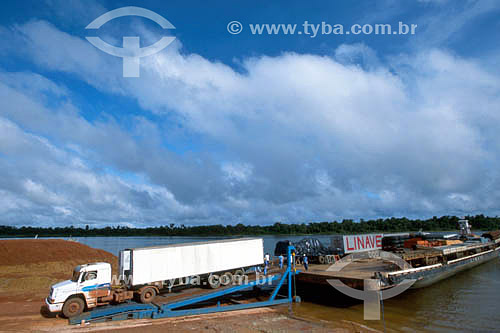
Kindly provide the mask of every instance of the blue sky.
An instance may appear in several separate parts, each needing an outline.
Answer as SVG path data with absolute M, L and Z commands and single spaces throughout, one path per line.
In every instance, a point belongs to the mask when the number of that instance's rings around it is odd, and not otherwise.
M 0 148 L 0 225 L 137 225 L 237 223 L 268 224 L 278 221 L 297 223 L 348 218 L 371 218 L 395 216 L 423 217 L 448 214 L 498 214 L 500 194 L 499 152 L 500 84 L 498 30 L 500 26 L 500 5 L 495 1 L 410 0 L 305 2 L 297 1 L 207 2 L 195 1 L 73 1 L 51 0 L 7 3 L 0 14 Z M 305 21 L 315 24 L 389 24 L 396 28 L 399 22 L 418 25 L 414 35 L 268 35 L 252 35 L 249 24 L 297 24 L 300 28 Z M 120 48 L 123 36 L 139 36 L 143 47 L 152 44 L 167 34 L 177 39 L 162 51 L 141 59 L 139 78 L 124 78 L 121 59 L 100 51 L 84 38 L 95 35 Z M 133 5 L 152 10 L 169 20 L 177 29 L 166 31 L 144 17 L 121 17 L 109 22 L 96 32 L 84 29 L 91 21 L 110 10 Z M 227 24 L 234 19 L 242 23 L 243 31 L 235 36 L 227 32 Z

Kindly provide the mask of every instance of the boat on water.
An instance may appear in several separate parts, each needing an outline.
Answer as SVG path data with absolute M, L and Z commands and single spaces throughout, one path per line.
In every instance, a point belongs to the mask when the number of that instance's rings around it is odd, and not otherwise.
M 404 248 L 394 248 L 392 252 L 400 256 L 413 267 L 411 268 L 379 273 L 382 280 L 386 286 L 395 285 L 409 279 L 414 281 L 410 288 L 413 289 L 425 287 L 447 278 L 459 272 L 471 268 L 499 257 L 500 251 L 500 231 L 496 231 L 485 233 L 480 237 L 471 234 L 467 220 L 460 220 L 460 235 L 453 239 L 442 237 L 440 239 L 424 240 L 418 237 L 406 240 Z

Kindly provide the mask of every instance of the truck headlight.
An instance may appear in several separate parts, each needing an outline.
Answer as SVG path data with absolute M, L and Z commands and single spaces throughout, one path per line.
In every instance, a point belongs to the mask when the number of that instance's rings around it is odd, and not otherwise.
M 57 292 L 55 291 L 57 290 L 52 289 L 50 294 L 49 295 L 49 300 L 52 302 L 54 302 L 56 297 Z

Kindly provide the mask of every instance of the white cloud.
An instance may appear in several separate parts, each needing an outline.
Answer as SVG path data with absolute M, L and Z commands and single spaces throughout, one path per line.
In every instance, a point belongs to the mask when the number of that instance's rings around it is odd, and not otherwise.
M 229 181 L 244 182 L 248 181 L 252 174 L 252 166 L 248 164 L 230 163 L 226 163 L 222 165 L 222 170 L 226 176 Z
M 284 221 L 322 220 L 343 217 L 368 217 L 398 215 L 416 216 L 480 211 L 496 215 L 500 192 L 491 190 L 499 185 L 498 160 L 500 145 L 498 131 L 500 79 L 475 60 L 466 59 L 435 49 L 394 57 L 386 64 L 366 45 L 345 45 L 338 48 L 335 57 L 288 53 L 273 57 L 260 56 L 242 61 L 243 72 L 237 72 L 229 66 L 171 47 L 156 55 L 141 60 L 141 79 L 121 78 L 121 60 L 99 52 L 84 40 L 60 31 L 46 22 L 34 21 L 16 28 L 29 50 L 27 56 L 46 70 L 70 73 L 107 93 L 125 95 L 137 100 L 143 109 L 161 116 L 168 114 L 190 133 L 199 136 L 211 149 L 178 154 L 163 148 L 163 127 L 138 116 L 135 128 L 126 130 L 113 120 L 89 122 L 80 116 L 65 88 L 35 74 L 2 74 L 6 79 L 0 86 L 0 104 L 5 134 L 0 142 L 0 154 L 11 156 L 15 167 L 4 162 L 2 172 L 40 184 L 37 192 L 46 191 L 64 199 L 44 206 L 31 199 L 31 208 L 20 210 L 26 199 L 15 182 L 0 183 L 0 189 L 11 193 L 10 213 L 20 216 L 45 216 L 45 222 L 56 209 L 60 222 L 75 219 L 82 222 L 160 223 L 174 221 L 190 223 L 270 223 L 277 219 Z M 57 107 L 47 106 L 47 95 L 55 96 Z M 367 66 L 358 66 L 360 55 Z M 43 167 L 43 175 L 31 164 Z

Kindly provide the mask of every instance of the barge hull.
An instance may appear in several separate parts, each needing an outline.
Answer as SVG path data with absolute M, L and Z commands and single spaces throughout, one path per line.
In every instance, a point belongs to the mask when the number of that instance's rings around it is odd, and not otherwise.
M 451 263 L 435 268 L 407 274 L 402 274 L 391 278 L 391 283 L 396 284 L 405 279 L 416 279 L 417 281 L 409 289 L 416 289 L 426 287 L 452 276 L 460 272 L 474 267 L 499 257 L 500 247 L 493 250 L 458 261 Z

